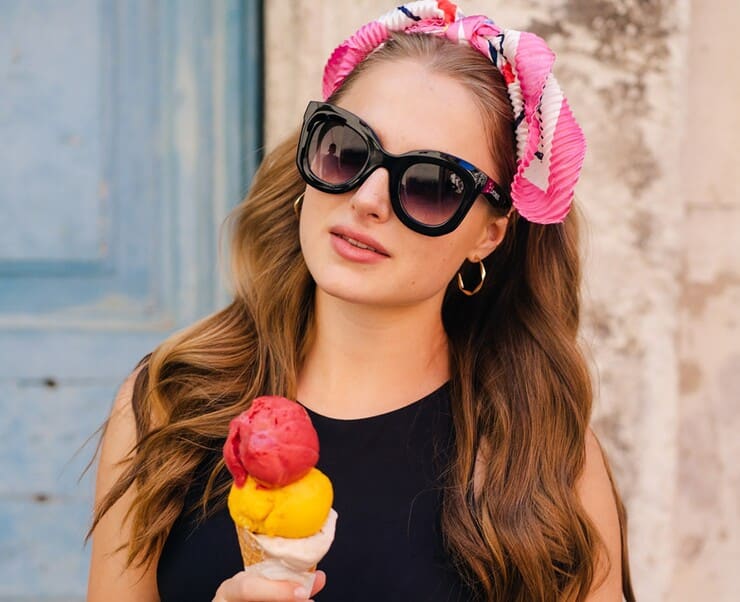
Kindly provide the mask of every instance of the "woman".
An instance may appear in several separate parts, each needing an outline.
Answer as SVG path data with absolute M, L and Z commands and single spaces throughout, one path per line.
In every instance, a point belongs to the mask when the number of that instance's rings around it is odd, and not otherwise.
M 98 477 L 89 599 L 250 601 L 307 599 L 334 600 L 621 600 L 633 600 L 628 571 L 624 513 L 599 445 L 590 429 L 591 391 L 588 372 L 576 341 L 579 317 L 577 226 L 571 202 L 584 151 L 583 137 L 551 72 L 552 54 L 537 36 L 501 29 L 483 17 L 464 18 L 452 3 L 422 1 L 400 7 L 358 31 L 334 52 L 324 73 L 324 102 L 309 103 L 300 134 L 279 145 L 263 162 L 248 196 L 231 217 L 235 298 L 227 308 L 168 339 L 144 360 L 121 388 L 104 435 Z M 242 572 L 235 533 L 223 503 L 229 480 L 219 456 L 230 420 L 263 393 L 297 398 L 311 415 L 322 443 L 319 467 L 333 480 L 339 521 L 335 543 L 319 567 L 314 592 L 298 591 L 294 583 L 263 580 Z

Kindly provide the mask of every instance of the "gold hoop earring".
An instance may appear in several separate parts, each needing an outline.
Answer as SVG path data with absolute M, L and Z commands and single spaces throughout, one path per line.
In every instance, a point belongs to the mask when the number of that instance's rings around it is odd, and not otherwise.
M 294 212 L 297 218 L 300 218 L 301 209 L 304 196 L 305 193 L 301 193 L 296 199 L 293 204 L 293 206 Z
M 472 296 L 479 292 L 483 285 L 484 281 L 486 277 L 486 271 L 482 260 L 478 260 L 478 264 L 480 269 L 480 282 L 472 291 L 466 290 L 461 273 L 457 272 L 458 287 L 464 294 L 468 296 Z

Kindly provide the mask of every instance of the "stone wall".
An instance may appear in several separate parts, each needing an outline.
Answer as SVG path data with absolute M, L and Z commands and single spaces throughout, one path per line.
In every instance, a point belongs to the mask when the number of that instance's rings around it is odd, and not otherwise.
M 583 338 L 597 381 L 594 426 L 606 448 L 628 508 L 632 570 L 640 601 L 732 601 L 740 588 L 740 575 L 735 566 L 740 555 L 740 408 L 740 328 L 737 309 L 740 305 L 740 183 L 733 177 L 740 169 L 740 151 L 734 139 L 740 134 L 740 69 L 737 65 L 740 4 L 733 0 L 528 0 L 506 2 L 460 1 L 466 14 L 485 13 L 506 27 L 533 31 L 545 37 L 558 54 L 556 72 L 585 131 L 590 147 L 577 195 L 588 224 L 584 245 L 585 266 Z M 269 148 L 297 126 L 307 99 L 319 98 L 322 64 L 334 47 L 359 26 L 394 6 L 394 2 L 367 0 L 348 2 L 270 0 L 267 4 L 266 139 Z

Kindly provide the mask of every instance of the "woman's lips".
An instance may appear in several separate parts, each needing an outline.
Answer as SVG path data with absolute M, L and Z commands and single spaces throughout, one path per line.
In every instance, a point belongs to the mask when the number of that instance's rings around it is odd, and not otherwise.
M 371 241 L 365 237 L 354 237 L 347 234 L 333 230 L 331 233 L 331 243 L 334 250 L 342 257 L 348 260 L 363 263 L 375 263 L 390 257 L 383 249 L 373 246 Z
M 377 241 L 368 235 L 357 232 L 343 226 L 336 226 L 330 229 L 331 234 L 339 236 L 352 244 L 360 248 L 368 248 L 375 252 L 385 256 L 390 256 L 387 250 Z

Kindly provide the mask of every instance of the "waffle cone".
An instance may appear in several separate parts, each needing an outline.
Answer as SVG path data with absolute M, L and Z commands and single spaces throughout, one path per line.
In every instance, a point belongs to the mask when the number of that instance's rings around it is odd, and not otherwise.
M 245 529 L 237 527 L 237 532 L 239 544 L 243 561 L 245 567 L 262 562 L 265 558 L 265 554 L 258 542 L 251 532 Z

